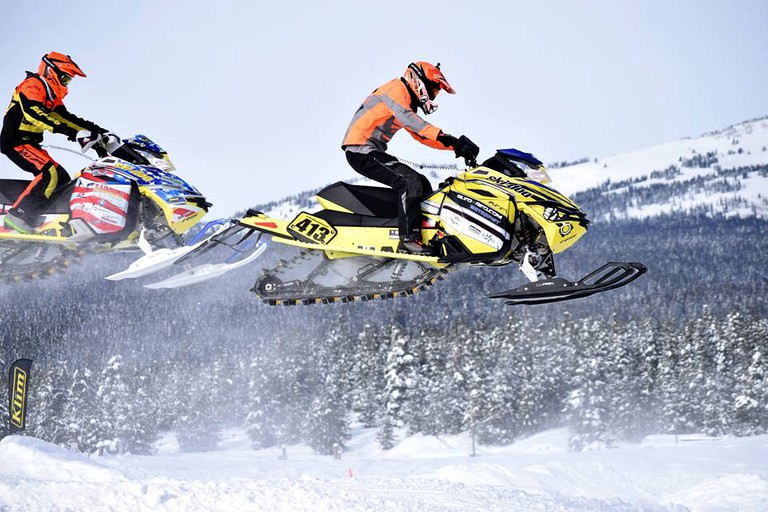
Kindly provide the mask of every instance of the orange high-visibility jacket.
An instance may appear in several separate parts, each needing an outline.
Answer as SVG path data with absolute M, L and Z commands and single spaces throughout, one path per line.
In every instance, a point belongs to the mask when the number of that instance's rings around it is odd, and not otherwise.
M 448 150 L 453 149 L 443 144 L 436 139 L 441 132 L 440 128 L 430 124 L 417 115 L 412 107 L 412 98 L 408 88 L 402 79 L 396 78 L 376 89 L 371 95 L 366 98 L 355 114 L 348 128 L 342 143 L 342 148 L 346 149 L 350 146 L 355 146 L 383 151 L 387 150 L 387 144 L 398 130 L 404 128 L 419 142 L 435 149 Z

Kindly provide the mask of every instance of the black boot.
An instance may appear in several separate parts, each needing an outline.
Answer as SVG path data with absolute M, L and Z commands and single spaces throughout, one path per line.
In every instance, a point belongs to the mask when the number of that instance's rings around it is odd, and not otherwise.
M 423 244 L 421 240 L 415 240 L 405 239 L 401 240 L 398 248 L 398 252 L 413 254 L 418 255 L 431 255 L 431 249 Z
M 4 225 L 9 228 L 14 230 L 22 234 L 32 234 L 36 231 L 37 219 L 37 215 L 20 208 L 13 208 L 7 212 L 4 218 Z

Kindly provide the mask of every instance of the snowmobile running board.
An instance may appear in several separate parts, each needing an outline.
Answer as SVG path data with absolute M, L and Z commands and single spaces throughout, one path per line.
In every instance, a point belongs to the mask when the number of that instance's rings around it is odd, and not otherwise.
M 574 282 L 558 277 L 530 283 L 510 290 L 489 295 L 488 298 L 497 298 L 508 299 L 506 305 L 526 305 L 559 302 L 588 296 L 597 293 L 621 287 L 634 281 L 648 271 L 644 264 L 638 263 L 609 262 L 585 276 L 581 280 Z

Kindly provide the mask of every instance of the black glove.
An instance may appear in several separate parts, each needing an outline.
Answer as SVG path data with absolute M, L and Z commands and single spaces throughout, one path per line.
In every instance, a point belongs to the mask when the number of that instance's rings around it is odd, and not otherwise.
M 441 130 L 437 137 L 437 141 L 445 146 L 450 148 L 454 148 L 457 142 L 457 138 L 449 134 L 444 133 Z
M 457 158 L 463 158 L 471 160 L 475 160 L 479 154 L 480 148 L 466 136 L 461 135 L 454 145 L 454 151 Z

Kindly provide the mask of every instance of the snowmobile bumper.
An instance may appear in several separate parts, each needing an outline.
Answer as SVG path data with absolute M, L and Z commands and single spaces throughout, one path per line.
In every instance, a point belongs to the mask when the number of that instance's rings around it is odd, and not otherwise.
M 642 263 L 635 263 L 609 262 L 585 276 L 580 280 L 574 282 L 558 277 L 529 283 L 513 289 L 489 295 L 488 298 L 498 298 L 507 299 L 506 305 L 525 305 L 551 303 L 585 297 L 597 293 L 621 287 L 630 283 L 646 273 L 647 269 Z

